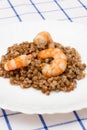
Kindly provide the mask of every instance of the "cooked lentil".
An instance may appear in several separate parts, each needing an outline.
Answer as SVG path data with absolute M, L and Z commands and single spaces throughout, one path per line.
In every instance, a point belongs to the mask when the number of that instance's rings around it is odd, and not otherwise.
M 34 42 L 30 43 L 26 41 L 26 42 L 21 43 L 19 44 L 15 44 L 7 49 L 7 53 L 6 54 L 2 56 L 0 63 L 0 76 L 6 78 L 10 78 L 10 83 L 14 85 L 20 85 L 20 87 L 25 88 L 33 87 L 34 88 L 40 90 L 44 93 L 48 95 L 49 95 L 51 91 L 63 91 L 68 92 L 75 89 L 77 84 L 77 80 L 79 80 L 85 77 L 85 75 L 84 71 L 86 67 L 86 64 L 82 63 L 81 58 L 79 54 L 75 48 L 68 47 L 64 47 L 64 46 L 56 42 L 52 43 L 52 46 L 56 46 L 55 47 L 60 49 L 66 54 L 67 58 L 67 67 L 64 73 L 58 76 L 48 78 L 43 75 L 42 73 L 40 64 L 44 62 L 49 63 L 52 61 L 52 58 L 50 58 L 42 60 L 38 59 L 37 56 L 38 52 L 44 49 L 46 49 L 50 47 L 48 46 L 43 44 L 37 46 L 33 43 Z M 23 54 L 27 54 L 25 55 L 31 54 L 32 52 L 33 58 L 29 66 L 20 69 L 9 71 L 4 70 L 4 65 L 8 60 L 13 59 L 13 58 Z

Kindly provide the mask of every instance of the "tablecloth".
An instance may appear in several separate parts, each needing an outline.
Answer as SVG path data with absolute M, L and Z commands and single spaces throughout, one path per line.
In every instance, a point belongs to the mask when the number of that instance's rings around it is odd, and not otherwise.
M 6 24 L 11 23 L 28 21 L 43 20 L 55 20 L 63 22 L 75 22 L 85 24 L 86 27 L 87 25 L 87 0 L 0 0 L 0 24 Z M 15 112 L 7 110 L 1 108 L 0 111 L 0 130 L 70 130 L 87 130 L 87 110 L 86 108 L 78 111 L 74 111 L 69 113 L 61 114 L 43 114 L 44 115 L 38 114 L 33 114 L 29 115 L 18 112 Z

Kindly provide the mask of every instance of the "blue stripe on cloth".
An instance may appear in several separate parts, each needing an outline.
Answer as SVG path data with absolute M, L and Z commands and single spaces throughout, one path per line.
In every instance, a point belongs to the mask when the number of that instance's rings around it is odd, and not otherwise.
M 82 8 L 82 6 L 74 6 L 76 7 L 72 7 L 68 8 L 70 7 L 66 8 L 65 9 L 65 10 L 69 10 Z M 27 5 L 29 4 L 18 4 L 20 5 L 16 5 L 13 7 L 18 7 L 27 6 L 31 6 L 31 4 Z M 55 10 L 42 11 L 42 13 L 45 12 L 49 12 L 58 11 L 62 11 L 59 9 L 53 9 Z M 0 10 L 3 10 L 11 8 L 9 7 L 4 7 L 0 8 Z M 46 4 L 48 2 L 43 2 Z M 37 5 L 39 4 L 38 2 Z M 32 12 L 31 11 L 31 13 L 32 13 Z
M 71 120 L 71 121 L 60 123 L 48 126 L 48 128 L 56 127 L 59 126 L 65 125 L 77 122 L 77 120 Z M 44 130 L 43 126 L 42 128 L 34 129 L 35 130 Z M 82 121 L 87 120 L 87 118 L 83 118 L 80 120 L 84 120 Z
M 0 20 L 8 19 L 15 18 L 15 16 L 11 16 L 7 17 L 1 17 Z
M 31 4 L 27 4 L 24 3 L 20 4 L 15 4 L 14 7 L 19 7 L 22 6 L 20 7 L 25 6 L 31 6 Z M 45 1 L 43 2 L 37 2 L 36 4 L 38 5 L 43 4 L 52 3 L 52 1 Z M 0 10 L 5 9 L 9 9 L 11 7 L 6 6 L 8 7 L 0 7 Z
M 20 16 L 31 14 L 34 14 L 32 13 L 36 14 L 38 12 L 28 12 L 20 14 Z M 49 13 L 59 11 L 61 10 L 50 10 L 48 11 L 41 11 L 44 13 Z M 11 16 L 7 17 L 1 17 L 0 20 L 7 19 L 15 18 L 15 16 Z M 72 19 L 73 19 L 86 18 L 87 16 L 85 15 L 86 16 L 82 16 L 72 17 Z M 72 9 L 77 8 L 82 8 L 80 7 L 75 7 L 71 8 L 66 8 L 66 10 L 70 9 L 68 10 Z M 57 19 L 55 20 L 60 20 L 64 21 L 68 19 Z
M 44 20 L 45 20 L 44 16 L 42 14 L 36 6 L 32 0 L 29 0 L 38 13 L 42 18 Z
M 72 20 L 64 10 L 60 5 L 57 0 L 54 0 L 54 1 L 56 4 L 61 10 L 68 19 L 70 22 L 74 22 Z
M 73 21 L 75 19 L 78 19 L 87 18 L 87 16 L 78 16 L 76 17 L 72 17 Z M 57 19 L 57 21 L 66 21 L 66 19 L 64 19 L 60 18 L 62 19 Z
M 87 7 L 80 1 L 82 0 L 78 0 L 78 1 L 84 8 L 85 9 L 87 10 Z
M 12 4 L 10 0 L 7 0 L 10 6 L 16 15 L 16 16 L 20 22 L 22 21 L 19 15 Z
M 7 116 L 11 116 L 21 114 L 20 112 L 16 112 L 18 113 L 14 113 L 6 114 Z M 2 115 L 0 115 L 0 118 L 4 116 Z
M 52 125 L 49 125 L 48 128 L 50 128 L 60 126 L 66 125 L 77 122 L 79 120 L 73 120 L 65 122 Z M 44 130 L 43 126 L 42 128 L 34 129 L 35 130 Z M 79 119 L 82 120 L 87 120 L 87 118 L 81 118 L 83 119 Z M 84 128 L 84 130 L 85 130 L 85 129 Z
M 86 129 L 78 115 L 76 111 L 73 112 L 78 121 L 80 125 L 83 130 L 87 130 Z
M 1 109 L 3 113 L 4 118 L 6 122 L 7 126 L 9 130 L 12 130 L 9 120 L 4 109 Z
M 43 116 L 39 114 L 39 117 L 43 125 L 45 130 L 48 130 L 48 128 L 43 118 Z
M 69 124 L 76 122 L 77 122 L 77 120 L 74 120 L 70 121 L 61 123 L 48 126 L 48 128 L 57 127 L 57 126 L 61 126 Z M 43 130 L 45 128 L 39 128 L 37 129 L 33 129 L 36 130 Z

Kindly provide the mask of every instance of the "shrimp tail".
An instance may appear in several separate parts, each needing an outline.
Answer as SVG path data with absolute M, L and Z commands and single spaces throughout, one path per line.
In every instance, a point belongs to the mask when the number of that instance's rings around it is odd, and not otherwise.
M 5 63 L 4 68 L 6 71 L 9 71 L 21 68 L 29 65 L 31 61 L 32 57 L 31 53 L 30 55 L 23 55 L 16 57 L 15 58 L 10 60 Z

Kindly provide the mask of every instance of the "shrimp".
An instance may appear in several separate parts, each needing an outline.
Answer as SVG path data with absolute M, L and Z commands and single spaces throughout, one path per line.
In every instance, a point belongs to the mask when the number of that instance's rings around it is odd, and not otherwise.
M 27 64 L 30 64 L 32 56 L 31 54 L 29 55 L 21 55 L 17 57 L 15 57 L 15 58 L 10 60 L 5 63 L 4 68 L 6 71 L 9 71 L 21 68 L 27 66 L 29 65 Z
M 37 45 L 38 44 L 46 44 L 44 45 L 49 44 L 53 43 L 53 40 L 49 32 L 43 31 L 39 33 L 38 33 L 34 39 L 33 38 L 33 42 Z
M 42 73 L 47 77 L 57 76 L 61 74 L 65 71 L 67 64 L 67 60 L 66 55 L 62 52 L 63 51 L 57 48 L 51 48 L 43 50 L 38 53 L 38 58 L 43 59 L 50 58 L 50 57 L 54 58 L 54 59 L 51 64 L 43 63 L 41 65 L 42 69 Z

